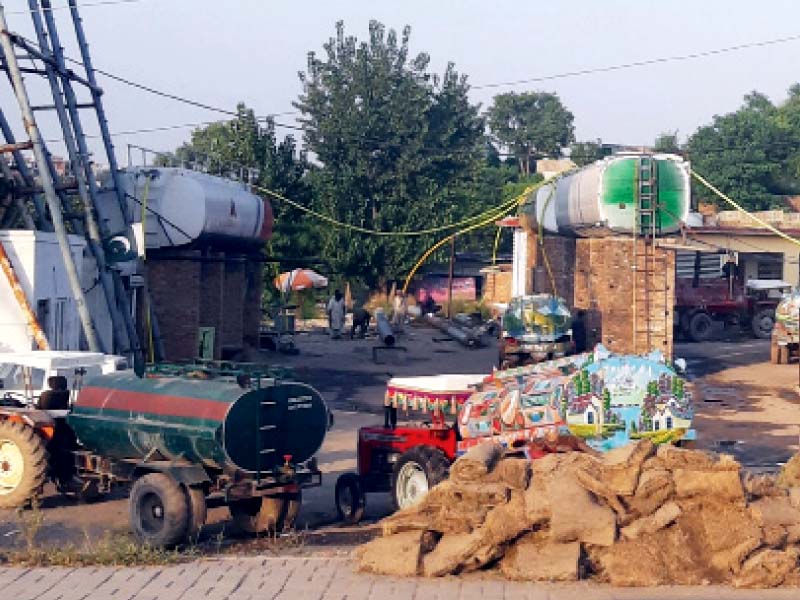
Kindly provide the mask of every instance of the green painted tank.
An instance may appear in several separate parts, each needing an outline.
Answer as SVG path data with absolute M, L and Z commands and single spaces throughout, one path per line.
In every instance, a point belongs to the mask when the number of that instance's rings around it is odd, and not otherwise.
M 138 378 L 134 375 L 110 374 L 89 379 L 82 389 L 67 420 L 83 446 L 96 454 L 115 459 L 139 459 L 162 456 L 170 460 L 185 460 L 230 471 L 261 472 L 280 467 L 288 454 L 292 463 L 301 463 L 312 457 L 321 446 L 328 427 L 328 410 L 321 395 L 308 385 L 294 382 L 271 382 L 258 389 L 244 389 L 231 380 L 205 380 L 169 377 Z
M 590 237 L 612 233 L 632 233 L 635 229 L 644 230 L 650 226 L 650 219 L 655 218 L 657 231 L 664 234 L 677 232 L 687 217 L 690 206 L 690 185 L 689 164 L 678 156 L 666 154 L 644 155 L 612 156 L 565 175 L 539 189 L 535 196 L 535 201 L 528 204 L 526 209 L 545 230 L 556 233 Z

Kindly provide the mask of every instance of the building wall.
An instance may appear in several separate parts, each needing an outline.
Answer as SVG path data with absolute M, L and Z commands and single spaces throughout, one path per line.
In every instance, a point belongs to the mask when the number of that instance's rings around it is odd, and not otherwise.
M 25 230 L 0 230 L 0 237 L 28 301 L 35 314 L 38 306 L 43 317 L 40 324 L 53 350 L 80 350 L 82 334 L 80 321 L 66 274 L 59 246 L 54 233 Z M 0 351 L 9 352 L 29 351 L 33 348 L 33 337 L 23 313 L 5 276 L 0 273 Z M 83 267 L 83 252 L 86 244 L 79 236 L 69 236 L 72 255 L 80 275 Z
M 743 253 L 768 252 L 779 253 L 783 255 L 783 279 L 794 286 L 800 285 L 800 247 L 793 243 L 778 236 L 762 232 L 747 234 L 740 232 L 698 233 L 692 232 L 689 239 L 708 244 L 710 251 L 715 247 Z M 753 276 L 752 266 L 748 273 L 746 265 L 746 275 Z
M 512 283 L 513 275 L 511 265 L 498 265 L 497 268 L 486 271 L 484 276 L 483 295 L 483 300 L 488 303 L 508 303 L 512 297 Z

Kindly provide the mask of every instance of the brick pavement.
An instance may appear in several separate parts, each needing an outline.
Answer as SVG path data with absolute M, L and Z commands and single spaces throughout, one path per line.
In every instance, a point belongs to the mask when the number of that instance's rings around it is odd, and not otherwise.
M 468 600 L 483 598 L 498 600 L 569 600 L 577 597 L 583 600 L 717 600 L 730 598 L 736 600 L 796 600 L 800 595 L 798 588 L 768 590 L 739 590 L 714 586 L 696 587 L 668 587 L 640 589 L 614 588 L 582 582 L 573 584 L 530 584 L 475 577 L 433 579 L 403 579 L 357 574 L 352 571 L 352 561 L 346 558 L 239 557 L 201 561 L 169 567 L 138 567 L 32 568 L 0 568 L 0 598 L 11 600 L 256 600 Z

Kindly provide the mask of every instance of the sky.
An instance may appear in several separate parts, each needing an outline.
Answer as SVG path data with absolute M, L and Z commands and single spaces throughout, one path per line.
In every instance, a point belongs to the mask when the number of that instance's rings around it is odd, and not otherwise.
M 363 39 L 372 18 L 398 30 L 411 25 L 411 53 L 423 51 L 431 55 L 431 70 L 441 73 L 449 61 L 477 88 L 485 85 L 716 49 L 800 34 L 800 3 L 795 0 L 635 0 L 510 1 L 440 0 L 355 0 L 290 2 L 274 0 L 138 0 L 128 3 L 88 6 L 98 0 L 83 0 L 82 16 L 95 66 L 146 85 L 229 110 L 242 100 L 260 115 L 294 110 L 291 103 L 302 92 L 297 73 L 305 68 L 308 51 L 321 52 L 323 43 L 334 34 L 336 22 L 343 19 L 347 32 Z M 736 110 L 747 92 L 758 89 L 777 103 L 784 99 L 789 86 L 800 79 L 800 40 L 704 58 L 545 81 L 471 90 L 471 98 L 485 109 L 497 92 L 539 90 L 557 93 L 575 116 L 575 138 L 636 145 L 651 144 L 658 133 L 676 130 L 682 140 L 717 115 Z M 112 133 L 217 120 L 223 115 L 160 98 L 99 76 Z M 113 136 L 119 161 L 127 164 L 128 144 L 169 151 L 190 138 L 191 126 L 163 131 Z M 34 37 L 26 0 L 2 0 L 10 30 Z M 67 55 L 79 56 L 67 10 L 55 10 Z M 18 107 L 7 83 L 0 86 L 0 107 L 20 132 Z M 38 113 L 39 125 L 46 140 L 61 137 L 53 114 Z M 46 85 L 32 76 L 27 77 L 33 104 L 45 104 Z M 85 127 L 89 135 L 98 131 L 87 113 Z M 293 125 L 296 114 L 276 117 L 277 121 Z M 63 144 L 52 143 L 51 152 L 64 155 Z M 133 164 L 142 163 L 141 151 L 133 150 Z M 55 7 L 66 5 L 67 0 L 51 0 Z

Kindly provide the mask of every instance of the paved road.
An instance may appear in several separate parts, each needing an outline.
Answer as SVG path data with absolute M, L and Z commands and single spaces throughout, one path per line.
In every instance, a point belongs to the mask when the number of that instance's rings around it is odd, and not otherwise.
M 674 349 L 674 358 L 684 358 L 687 362 L 688 370 L 687 374 L 690 379 L 707 376 L 727 369 L 769 361 L 770 347 L 770 341 L 757 339 L 750 337 L 741 337 L 718 340 L 714 340 L 703 343 L 676 343 Z
M 12 568 L 0 569 L 0 588 L 3 598 L 18 600 L 213 600 L 219 599 L 244 600 L 429 600 L 437 599 L 448 600 L 489 598 L 493 600 L 570 600 L 576 598 L 583 600 L 673 600 L 677 598 L 696 600 L 718 600 L 722 598 L 738 600 L 796 600 L 800 592 L 797 588 L 769 590 L 737 590 L 717 586 L 642 588 L 613 588 L 584 582 L 573 584 L 531 584 L 467 577 L 431 580 L 379 577 L 352 573 L 351 560 L 344 558 L 274 558 L 256 557 L 225 560 L 210 560 L 169 567 L 126 568 L 32 569 Z

